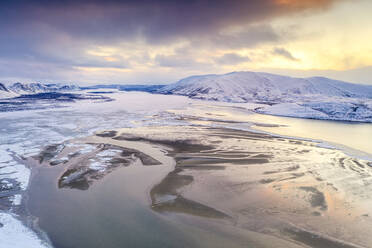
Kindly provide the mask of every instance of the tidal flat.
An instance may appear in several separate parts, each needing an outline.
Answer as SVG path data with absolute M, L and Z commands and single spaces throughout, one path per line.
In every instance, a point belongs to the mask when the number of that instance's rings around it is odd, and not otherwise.
M 283 137 L 265 133 L 201 125 L 200 119 L 191 125 L 165 126 L 152 126 L 101 131 L 92 136 L 72 140 L 46 148 L 39 155 L 29 159 L 40 164 L 31 181 L 28 207 L 32 215 L 38 217 L 38 227 L 46 231 L 54 247 L 116 247 L 124 245 L 142 247 L 227 247 L 349 247 L 371 247 L 372 241 L 369 234 L 372 227 L 369 190 L 372 171 L 368 161 L 349 157 L 339 150 L 320 147 L 317 142 Z M 362 181 L 364 187 L 358 187 Z M 53 161 L 64 161 L 57 164 Z
M 164 96 L 134 92 L 109 94 L 115 101 L 101 103 L 87 102 L 82 105 L 71 102 L 71 108 L 2 113 L 0 156 L 0 234 L 13 237 L 5 240 L 10 247 L 23 246 L 25 242 L 33 247 L 230 247 L 371 247 L 371 167 L 371 161 L 365 153 L 371 154 L 368 145 L 372 137 L 369 125 L 329 122 L 322 126 L 311 120 L 302 120 L 298 123 L 293 119 L 260 115 L 258 120 L 245 104 L 229 104 L 194 100 L 179 96 Z M 339 144 L 345 145 L 354 134 L 363 145 L 359 153 L 347 148 L 341 150 L 333 143 L 345 137 Z M 351 143 L 349 148 L 359 149 Z M 324 140 L 316 140 L 320 135 Z

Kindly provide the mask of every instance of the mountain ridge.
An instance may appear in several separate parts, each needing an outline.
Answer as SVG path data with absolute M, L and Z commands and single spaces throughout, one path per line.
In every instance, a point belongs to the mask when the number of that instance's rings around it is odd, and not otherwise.
M 0 99 L 18 97 L 22 95 L 55 92 L 64 92 L 80 90 L 91 90 L 103 88 L 130 91 L 141 91 L 158 94 L 164 94 L 181 95 L 196 99 L 242 103 L 253 103 L 252 111 L 259 113 L 293 117 L 334 120 L 365 122 L 372 122 L 372 86 L 367 85 L 355 84 L 323 77 L 313 77 L 305 78 L 291 77 L 263 72 L 233 72 L 225 74 L 214 74 L 190 76 L 168 85 L 100 85 L 85 87 L 80 87 L 73 85 L 32 83 L 28 84 L 16 83 L 9 86 L 0 83 Z
M 307 95 L 320 95 L 336 97 L 359 97 L 372 98 L 372 86 L 355 84 L 323 77 L 297 78 L 261 72 L 251 72 L 245 71 L 243 72 L 233 72 L 225 74 L 214 74 L 194 76 L 188 77 L 180 80 L 175 83 L 165 86 L 158 91 L 159 93 L 185 95 L 194 98 L 211 100 L 237 102 L 262 101 L 273 101 L 285 98 L 298 96 L 303 97 Z
M 32 83 L 23 83 L 18 82 L 8 85 L 6 85 L 2 83 L 0 83 L 0 99 L 17 97 L 23 95 L 42 93 L 59 92 L 63 92 L 80 90 L 80 87 L 77 86 L 72 84 L 54 84 Z
M 253 109 L 255 112 L 275 115 L 306 118 L 351 121 L 372 122 L 372 86 L 357 84 L 321 77 L 298 78 L 285 76 L 262 72 L 233 72 L 225 74 L 214 74 L 194 76 L 188 77 L 166 86 L 157 91 L 157 93 L 164 94 L 182 95 L 197 99 L 241 103 L 258 103 L 262 105 Z

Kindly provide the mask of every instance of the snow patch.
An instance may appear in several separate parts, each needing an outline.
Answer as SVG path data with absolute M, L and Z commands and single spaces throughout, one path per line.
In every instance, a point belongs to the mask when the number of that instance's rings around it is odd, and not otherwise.
M 43 248 L 52 247 L 45 242 L 40 240 L 37 235 L 25 226 L 18 220 L 10 214 L 4 213 L 0 213 L 0 248 L 13 248 L 17 247 L 28 248 Z

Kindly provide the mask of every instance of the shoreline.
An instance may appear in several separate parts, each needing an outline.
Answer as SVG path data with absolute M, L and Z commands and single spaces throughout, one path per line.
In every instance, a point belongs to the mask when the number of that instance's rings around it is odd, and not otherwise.
M 177 164 L 166 173 L 159 183 L 155 182 L 149 191 L 147 197 L 151 199 L 151 209 L 162 214 L 172 213 L 172 215 L 184 214 L 204 218 L 233 220 L 233 226 L 237 226 L 236 213 L 217 200 L 221 192 L 227 193 L 226 188 L 218 186 L 211 175 L 221 172 L 229 175 L 225 168 L 231 168 L 235 170 L 240 170 L 238 166 L 245 166 L 244 170 L 254 168 L 258 169 L 276 157 L 271 155 L 263 155 L 261 151 L 236 151 L 222 150 L 216 154 L 209 154 L 210 151 L 216 150 L 221 140 L 242 139 L 255 142 L 277 141 L 283 146 L 296 147 L 305 145 L 309 149 L 325 151 L 330 149 L 315 147 L 311 141 L 292 139 L 285 139 L 281 137 L 225 128 L 197 127 L 176 127 L 146 127 L 134 129 L 118 129 L 115 134 L 110 137 L 97 137 L 100 133 L 95 136 L 83 140 L 88 143 L 92 142 L 114 144 L 137 144 L 130 148 L 136 148 L 145 153 L 144 146 L 154 145 L 163 147 L 158 149 L 163 150 L 164 146 L 168 148 L 168 156 L 174 159 Z M 300 226 L 284 221 L 286 217 L 285 209 L 289 209 L 283 199 L 277 198 L 274 185 L 274 191 L 267 185 L 280 184 L 286 181 L 301 180 L 285 194 L 301 194 L 306 197 L 304 202 L 299 205 L 304 211 L 311 211 L 305 215 L 301 215 L 295 218 L 320 218 L 330 210 L 335 211 L 329 201 L 331 195 L 324 195 L 325 186 L 335 194 L 339 190 L 336 191 L 322 183 L 323 179 L 315 179 L 312 183 L 324 185 L 319 189 L 301 181 L 304 178 L 312 179 L 312 175 L 301 172 L 300 167 L 284 167 L 279 164 L 273 164 L 271 170 L 260 173 L 254 175 L 266 178 L 258 181 L 243 181 L 242 187 L 246 184 L 253 191 L 260 190 L 253 194 L 257 196 L 260 191 L 271 198 L 273 202 L 284 205 L 276 211 L 268 208 L 266 214 L 273 215 L 274 219 L 269 220 L 259 212 L 249 213 L 250 218 L 255 218 L 258 226 L 263 225 L 264 230 L 256 230 L 238 223 L 240 228 L 256 232 L 285 240 L 291 240 L 295 246 L 296 241 L 305 244 L 316 242 L 321 245 L 332 244 L 337 247 L 358 247 L 330 236 L 323 232 L 318 233 Z M 205 144 L 206 139 L 200 139 L 205 142 L 198 142 L 194 139 L 201 133 L 210 137 L 216 137 L 216 143 Z M 203 185 L 211 183 L 207 188 L 214 188 L 206 195 L 200 184 L 203 180 Z M 278 228 L 280 235 L 272 231 L 267 232 L 266 228 L 272 226 Z M 163 129 L 173 130 L 167 135 L 172 139 L 164 138 Z M 277 211 L 284 211 L 285 215 L 279 218 L 275 217 Z M 259 208 L 271 205 L 262 198 L 263 204 Z M 197 177 L 206 173 L 201 182 Z M 281 175 L 276 179 L 271 179 L 273 175 Z M 241 161 L 242 156 L 250 157 Z M 261 224 L 260 218 L 267 219 Z M 297 210 L 288 216 L 296 215 Z M 217 195 L 217 198 L 213 200 L 213 195 Z M 225 180 L 219 176 L 219 180 Z M 266 147 L 263 151 L 267 151 Z
M 219 104 L 210 106 L 206 105 L 211 101 L 203 100 L 199 100 L 200 102 L 195 103 L 192 108 L 188 108 L 182 111 L 178 110 L 169 110 L 169 112 L 187 120 L 191 123 L 205 122 L 202 125 L 224 126 L 218 124 L 237 124 L 228 126 L 238 130 L 250 131 L 280 136 L 285 138 L 309 141 L 319 143 L 320 145 L 324 144 L 328 147 L 332 146 L 333 148 L 344 151 L 347 155 L 362 159 L 371 160 L 372 162 L 372 151 L 364 149 L 352 147 L 337 141 L 332 141 L 322 138 L 310 138 L 299 133 L 296 135 L 292 135 L 275 130 L 276 128 L 289 127 L 293 130 L 293 128 L 299 128 L 292 125 L 299 123 L 288 123 L 285 118 L 296 120 L 297 122 L 303 120 L 305 121 L 310 120 L 316 122 L 315 124 L 331 122 L 337 124 L 342 123 L 346 123 L 350 125 L 368 125 L 371 123 L 360 123 L 318 119 L 312 119 L 297 117 L 289 117 L 273 115 L 262 113 L 257 113 L 242 104 L 237 103 L 215 102 Z M 232 116 L 229 111 L 225 112 L 225 108 L 232 110 L 237 116 Z M 273 117 L 279 119 L 268 119 L 264 117 Z M 219 115 L 219 111 L 223 111 L 223 114 Z M 234 109 L 242 110 L 235 112 Z M 204 109 L 207 107 L 211 107 L 211 109 Z M 262 116 L 265 118 L 256 118 Z M 331 140 L 332 136 L 327 138 Z
M 340 241 L 339 239 L 332 238 L 325 234 L 319 235 L 312 231 L 310 232 L 305 229 L 296 226 L 297 230 L 296 232 L 300 232 L 301 229 L 304 236 L 303 237 L 305 240 L 306 235 L 310 235 L 318 236 L 319 242 L 327 243 L 328 242 L 335 242 L 334 245 L 337 243 L 339 247 L 347 247 L 348 242 L 344 241 Z M 317 192 L 314 188 L 308 187 L 303 187 L 305 191 L 312 192 L 316 195 L 314 195 L 315 199 L 320 197 L 322 195 L 316 196 Z M 311 204 L 316 206 L 320 203 L 315 202 L 311 203 Z M 150 142 L 158 142 L 155 140 L 156 141 L 149 139 L 146 141 Z M 176 171 L 176 170 L 180 168 L 176 166 L 175 171 L 174 171 L 169 174 L 168 175 L 168 176 L 172 173 Z M 349 244 L 351 248 L 352 247 L 358 247 L 357 245 L 353 245 Z M 171 199 L 167 201 L 174 201 L 174 199 Z M 190 194 L 187 195 L 192 197 L 192 196 L 191 192 Z M 271 181 L 266 182 L 271 184 Z M 182 203 L 187 205 L 188 204 L 184 202 Z M 182 202 L 185 199 L 183 198 L 182 198 Z M 212 205 L 208 205 L 214 207 L 216 207 Z M 311 240 L 307 242 L 312 242 Z M 143 140 L 145 141 L 147 140 L 145 139 Z M 297 139 L 293 139 L 291 140 L 295 140 Z M 162 181 L 166 180 L 166 178 Z M 187 187 L 187 183 L 185 187 Z M 210 211 L 214 211 L 212 210 L 210 209 Z M 322 206 L 322 205 L 318 205 L 320 206 Z M 217 168 L 212 168 L 215 169 Z M 169 206 L 168 209 L 169 211 Z
M 227 124 L 230 121 L 221 121 L 220 123 L 216 120 L 207 120 L 197 119 L 200 117 L 194 116 L 194 121 L 190 120 L 186 121 L 191 125 L 195 125 L 194 122 L 196 123 L 199 121 L 204 121 L 209 122 L 209 123 L 201 125 L 198 127 L 211 125 L 214 126 L 231 126 L 237 131 L 239 131 L 239 128 L 236 127 L 239 126 L 239 123 L 245 123 L 240 121 L 236 121 L 235 123 Z M 308 142 L 314 142 L 314 141 L 320 144 L 323 143 L 318 140 L 314 140 L 302 138 L 288 136 L 284 136 L 279 134 L 275 134 L 275 132 L 264 132 L 267 134 L 273 135 L 281 138 L 286 139 L 300 140 Z M 251 131 L 261 133 L 264 131 L 255 129 L 255 127 L 251 125 L 247 125 L 250 127 L 240 129 L 245 131 L 247 132 Z M 28 190 L 27 188 L 25 194 L 21 201 L 27 200 L 26 199 L 28 194 Z M 211 165 L 209 165 L 209 170 L 211 171 L 216 170 L 217 167 L 215 167 Z M 49 111 L 36 111 L 36 113 L 40 113 L 40 114 L 44 115 L 43 113 Z M 150 196 L 151 192 L 152 188 L 148 189 L 147 195 Z M 235 108 L 232 106 L 223 106 L 228 109 Z M 172 117 L 173 119 L 175 116 L 178 121 L 177 116 L 182 118 L 182 115 L 177 115 Z M 26 153 L 34 152 L 34 148 L 31 148 L 31 150 Z M 107 128 L 111 125 L 107 125 L 103 128 L 110 130 Z M 345 149 L 341 151 L 347 155 L 351 154 L 345 153 Z M 352 157 L 357 158 L 359 158 L 353 154 L 352 153 Z M 204 170 L 199 170 L 197 171 L 204 173 Z M 221 118 L 223 119 L 225 117 L 220 117 L 216 115 L 217 118 Z M 85 134 L 82 133 L 77 136 L 81 136 L 80 137 Z M 215 208 L 220 211 L 221 209 L 218 207 Z M 336 150 L 340 150 L 339 147 L 336 147 Z M 210 116 L 207 112 L 205 116 Z M 23 223 L 27 226 L 27 222 Z M 18 150 L 15 150 L 16 153 L 18 153 Z M 31 181 L 32 174 L 29 180 Z M 149 203 L 150 206 L 150 199 L 148 199 Z M 97 131 L 97 128 L 93 129 Z M 196 170 L 196 167 L 193 168 Z M 30 172 L 33 173 L 33 170 Z M 328 148 L 330 147 L 326 147 L 324 148 Z M 21 149 L 25 149 L 27 148 L 23 148 Z M 172 129 L 173 127 L 169 128 Z M 329 142 L 325 142 L 328 143 L 329 145 Z M 59 139 L 59 137 L 56 138 Z
M 146 190 L 147 199 L 152 210 L 163 215 L 168 213 L 192 215 L 202 218 L 226 220 L 235 224 L 228 224 L 236 227 L 235 212 L 228 211 L 214 202 L 199 196 L 195 198 L 195 188 L 201 187 L 200 182 L 193 179 L 200 173 L 218 171 L 223 171 L 232 164 L 254 166 L 267 164 L 273 157 L 272 155 L 264 155 L 260 153 L 246 151 L 251 158 L 241 159 L 242 153 L 227 150 L 223 152 L 222 158 L 213 158 L 214 154 L 208 155 L 208 151 L 215 149 L 220 142 L 206 144 L 195 139 L 200 134 L 209 136 L 209 132 L 216 132 L 217 136 L 223 140 L 240 138 L 259 141 L 276 140 L 280 142 L 286 141 L 295 146 L 306 144 L 316 150 L 329 149 L 316 146 L 318 141 L 288 137 L 260 131 L 251 131 L 228 128 L 224 128 L 201 126 L 174 126 L 172 127 L 147 127 L 102 131 L 97 133 L 93 136 L 77 139 L 73 142 L 83 143 L 91 145 L 107 144 L 122 147 L 126 149 L 130 148 L 132 154 L 136 154 L 140 151 L 153 156 L 154 152 L 149 152 L 149 147 L 155 145 L 160 153 L 167 151 L 165 156 L 174 160 L 174 164 L 167 167 L 169 171 L 165 173 Z M 279 231 L 286 233 L 286 237 L 269 232 L 269 236 L 289 241 L 296 245 L 296 238 L 287 238 L 292 235 L 303 242 L 316 242 L 333 244 L 338 247 L 359 247 L 336 239 L 324 233 L 320 234 L 313 231 L 308 231 L 302 227 L 287 222 L 286 226 L 293 226 L 287 231 Z M 309 215 L 315 216 L 322 215 L 322 211 L 327 210 L 328 206 L 321 202 L 324 197 L 317 189 L 306 185 L 301 186 L 308 196 L 315 199 L 312 203 L 309 199 L 310 204 L 320 208 Z M 276 170 L 264 172 L 265 175 L 272 175 L 278 173 L 286 173 L 291 175 L 288 179 L 284 178 L 278 180 L 263 179 L 258 183 L 264 186 L 284 180 L 296 180 L 305 176 L 303 172 L 297 173 L 298 168 L 288 169 L 281 169 L 274 166 Z M 260 231 L 244 228 L 242 229 L 267 235 L 266 231 Z M 163 129 L 168 129 L 170 139 L 164 138 Z M 193 193 L 186 193 L 189 186 L 194 188 Z M 176 130 L 181 130 L 186 136 L 177 137 L 180 133 Z M 63 165 L 65 173 L 70 166 Z M 227 189 L 222 188 L 214 190 L 222 192 Z M 192 173 L 184 175 L 185 171 Z M 66 156 L 66 152 L 59 156 Z M 274 226 L 279 225 L 274 221 Z M 58 177 L 62 178 L 63 174 Z M 208 139 L 200 139 L 206 141 Z M 98 149 L 95 153 L 99 153 Z

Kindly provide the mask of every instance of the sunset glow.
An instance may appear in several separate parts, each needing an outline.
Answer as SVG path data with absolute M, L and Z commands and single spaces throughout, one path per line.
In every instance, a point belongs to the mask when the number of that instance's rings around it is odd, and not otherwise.
M 372 49 L 370 42 L 372 35 L 371 1 L 363 0 L 352 1 L 338 0 L 299 1 L 295 0 L 266 0 L 264 1 L 216 1 L 213 6 L 204 1 L 184 2 L 160 1 L 156 3 L 149 1 L 109 1 L 104 3 L 97 1 L 66 1 L 63 5 L 58 2 L 36 2 L 32 5 L 22 1 L 15 3 L 4 4 L 0 9 L 2 18 L 1 25 L 7 34 L 0 39 L 2 50 L 0 60 L 2 80 L 8 81 L 21 80 L 36 81 L 41 80 L 70 82 L 78 79 L 78 83 L 85 84 L 101 82 L 106 83 L 144 83 L 152 81 L 159 83 L 168 83 L 190 74 L 221 73 L 232 71 L 249 70 L 275 72 L 280 71 L 286 74 L 299 76 L 322 75 L 364 84 L 372 84 L 372 80 L 364 73 L 352 73 L 356 70 L 366 71 L 372 64 Z M 13 68 L 23 68 L 21 73 Z M 17 13 L 24 13 L 20 19 Z

